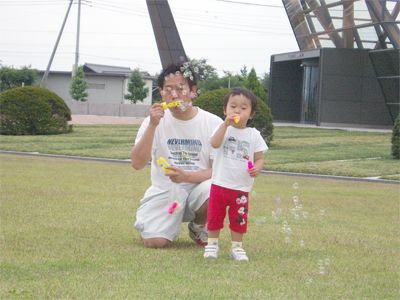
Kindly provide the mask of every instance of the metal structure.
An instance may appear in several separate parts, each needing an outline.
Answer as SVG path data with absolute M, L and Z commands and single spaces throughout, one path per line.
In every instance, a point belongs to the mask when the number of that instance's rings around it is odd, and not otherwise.
M 187 59 L 182 43 L 167 0 L 146 0 L 157 45 L 163 69 L 174 63 L 178 63 L 183 61 L 187 61 Z
M 271 59 L 271 84 L 270 105 L 275 119 L 305 123 L 323 124 L 351 124 L 371 126 L 390 126 L 399 113 L 400 102 L 399 98 L 400 76 L 400 31 L 399 24 L 400 0 L 282 0 L 300 50 L 294 53 L 273 55 Z

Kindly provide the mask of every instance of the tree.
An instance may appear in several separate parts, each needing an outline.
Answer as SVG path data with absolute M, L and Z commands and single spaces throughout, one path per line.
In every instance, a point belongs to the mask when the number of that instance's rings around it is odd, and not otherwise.
M 124 95 L 124 98 L 131 101 L 132 104 L 136 104 L 137 101 L 143 101 L 147 97 L 149 93 L 149 89 L 148 87 L 144 88 L 146 84 L 144 80 L 143 81 L 143 77 L 138 68 L 136 68 L 131 74 L 129 80 L 127 89 L 129 93 Z
M 260 81 L 259 81 L 255 70 L 253 66 L 247 78 L 245 85 L 246 88 L 250 90 L 259 98 L 265 102 L 265 92 L 261 85 Z
M 266 94 L 265 96 L 266 102 L 268 102 L 269 94 L 270 77 L 270 74 L 266 72 L 265 72 L 261 80 L 261 84 Z
M 24 66 L 19 70 L 12 67 L 2 66 L 0 70 L 0 92 L 17 87 L 28 86 L 34 85 L 38 74 L 38 71 L 35 69 L 31 69 L 31 65 L 27 66 Z
M 89 94 L 85 92 L 89 87 L 88 81 L 84 78 L 85 75 L 83 70 L 83 66 L 79 66 L 74 72 L 70 86 L 70 93 L 72 98 L 77 101 L 86 102 L 89 95 Z

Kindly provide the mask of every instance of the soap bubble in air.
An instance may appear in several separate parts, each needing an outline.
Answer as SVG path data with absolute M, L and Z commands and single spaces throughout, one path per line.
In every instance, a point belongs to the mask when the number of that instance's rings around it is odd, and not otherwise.
M 298 183 L 294 183 L 293 186 L 294 189 L 298 189 L 299 185 Z

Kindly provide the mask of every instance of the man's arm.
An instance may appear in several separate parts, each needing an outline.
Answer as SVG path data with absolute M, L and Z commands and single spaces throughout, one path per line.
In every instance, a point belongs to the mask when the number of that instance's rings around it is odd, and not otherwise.
M 150 160 L 151 156 L 152 146 L 155 134 L 156 129 L 160 122 L 160 120 L 164 115 L 164 110 L 159 103 L 155 103 L 150 110 L 150 121 L 141 138 L 136 145 L 132 148 L 130 157 L 133 168 L 137 170 L 143 169 L 147 164 Z
M 174 171 L 173 173 L 166 173 L 165 175 L 169 177 L 170 177 L 171 181 L 175 183 L 180 183 L 184 182 L 191 183 L 200 183 L 211 178 L 212 174 L 212 168 L 213 160 L 210 160 L 210 168 L 202 171 L 196 172 L 190 172 L 184 171 L 178 168 L 170 166 L 169 166 L 165 168 L 170 169 Z

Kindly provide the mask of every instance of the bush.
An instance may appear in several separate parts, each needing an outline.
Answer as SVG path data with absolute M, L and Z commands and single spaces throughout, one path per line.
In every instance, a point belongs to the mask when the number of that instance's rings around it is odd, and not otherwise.
M 27 86 L 8 90 L 0 94 L 0 133 L 6 135 L 25 135 L 48 134 L 56 134 L 72 132 L 72 125 L 67 125 L 71 118 L 71 112 L 64 100 L 54 93 L 48 90 L 39 87 Z
M 193 103 L 193 105 L 197 106 L 222 118 L 225 119 L 223 108 L 223 104 L 225 96 L 229 91 L 231 89 L 226 88 L 220 89 L 208 91 L 197 98 Z M 262 100 L 258 99 L 258 106 L 257 111 L 255 116 L 249 125 L 251 127 L 253 127 L 260 131 L 261 134 L 267 143 L 271 142 L 273 139 L 273 131 L 274 127 L 273 122 L 273 117 L 270 109 Z
M 400 114 L 399 114 L 396 119 L 394 124 L 392 136 L 392 154 L 395 159 L 399 159 L 400 157 L 400 145 L 399 141 L 400 137 L 400 128 L 399 130 L 400 122 Z

